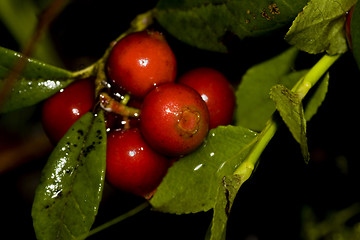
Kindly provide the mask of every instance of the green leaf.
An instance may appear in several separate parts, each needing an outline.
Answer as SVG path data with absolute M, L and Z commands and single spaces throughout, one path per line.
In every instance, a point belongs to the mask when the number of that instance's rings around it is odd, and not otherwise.
M 305 8 L 302 13 L 297 16 L 292 25 L 285 38 L 290 44 L 294 45 L 301 50 L 313 54 L 317 54 L 326 51 L 328 54 L 333 55 L 343 53 L 347 50 L 347 44 L 344 25 L 346 18 L 346 13 L 356 2 L 356 0 L 311 0 Z
M 310 121 L 312 117 L 316 114 L 319 107 L 320 107 L 324 100 L 326 96 L 328 90 L 329 80 L 329 74 L 328 71 L 322 79 L 319 85 L 316 89 L 314 93 L 310 96 L 310 100 L 308 102 L 305 107 L 305 117 L 306 121 Z
M 4 104 L 1 108 L 0 112 L 7 112 L 33 105 L 49 97 L 72 82 L 72 72 L 43 63 L 34 59 L 29 58 L 25 67 L 19 78 L 12 86 Z M 24 57 L 22 55 L 14 51 L 0 47 L 0 91 L 3 87 L 7 87 L 7 78 L 14 65 L 20 59 Z
M 177 161 L 169 170 L 150 202 L 153 207 L 158 211 L 180 214 L 189 213 L 194 213 L 202 211 L 208 211 L 214 207 L 218 199 L 218 189 L 223 183 L 224 176 L 231 175 L 247 156 L 255 141 L 256 133 L 242 127 L 230 126 L 222 126 L 210 131 L 207 139 L 203 145 L 195 152 Z
M 216 201 L 214 208 L 213 219 L 212 219 L 210 235 L 209 240 L 225 240 L 227 223 L 231 208 L 238 191 L 240 188 L 243 182 L 238 175 L 230 175 L 228 176 L 224 176 L 223 179 L 222 184 L 219 185 Z
M 292 71 L 295 59 L 296 59 L 298 51 L 294 48 L 290 48 L 290 49 L 271 59 L 254 66 L 247 71 L 243 77 L 241 82 L 236 92 L 237 108 L 235 114 L 236 125 L 240 125 L 251 129 L 255 131 L 261 131 L 264 127 L 267 121 L 276 110 L 275 106 L 269 95 L 270 89 L 275 85 L 280 83 L 285 85 L 290 88 L 305 74 L 305 71 L 295 72 Z
M 58 144 L 50 156 L 48 161 L 43 170 L 41 180 L 36 190 L 32 211 L 33 220 L 35 232 L 38 239 L 85 239 L 96 216 L 101 198 L 104 183 L 106 162 L 106 135 L 103 112 L 101 112 L 97 115 L 87 113 L 74 124 Z
M 360 4 L 356 4 L 354 9 L 353 11 L 350 28 L 352 30 L 350 30 L 352 42 L 352 48 L 354 57 L 357 63 L 359 70 L 360 68 Z
M 256 158 L 257 153 L 259 145 L 265 142 L 268 142 L 268 136 L 262 132 L 258 135 L 254 141 L 254 145 L 247 155 L 233 173 L 233 174 L 222 177 L 222 183 L 218 185 L 218 189 L 216 198 L 216 202 L 213 211 L 213 218 L 209 228 L 206 235 L 205 239 L 216 240 L 226 240 L 226 228 L 231 209 L 236 196 L 238 191 L 244 182 L 248 180 L 252 174 L 259 159 L 260 155 Z
M 222 52 L 226 52 L 227 49 L 223 41 L 225 35 L 229 33 L 236 35 L 241 39 L 248 37 L 258 36 L 278 29 L 290 23 L 306 4 L 307 0 L 281 0 L 276 2 L 267 0 L 243 0 L 239 1 L 219 0 L 180 0 L 176 1 L 172 0 L 160 0 L 157 5 L 155 11 L 155 15 L 159 23 L 174 36 L 188 44 L 203 49 Z
M 307 142 L 306 131 L 306 122 L 304 110 L 302 104 L 301 98 L 297 94 L 293 92 L 289 89 L 282 85 L 277 85 L 271 88 L 270 96 L 275 103 L 276 107 L 280 114 L 284 122 L 285 122 L 296 141 L 300 144 L 301 150 L 305 161 L 308 162 L 309 160 L 309 155 Z

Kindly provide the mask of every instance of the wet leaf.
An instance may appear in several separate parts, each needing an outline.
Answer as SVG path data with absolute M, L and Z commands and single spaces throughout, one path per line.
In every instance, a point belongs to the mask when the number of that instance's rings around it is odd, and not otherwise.
M 213 208 L 219 199 L 218 196 L 219 186 L 223 186 L 223 180 L 224 176 L 232 175 L 235 170 L 244 160 L 254 144 L 257 134 L 243 127 L 229 126 L 222 126 L 210 131 L 206 142 L 195 152 L 179 160 L 172 166 L 157 190 L 150 202 L 155 210 L 164 212 L 180 214 L 207 211 Z
M 309 162 L 309 155 L 307 142 L 306 131 L 306 122 L 305 115 L 301 99 L 297 94 L 293 92 L 289 89 L 282 85 L 277 85 L 272 88 L 270 93 L 271 99 L 275 102 L 277 110 L 278 110 L 283 120 L 288 127 L 290 131 L 295 139 L 300 145 L 305 162 Z
M 27 63 L 24 70 L 21 74 L 19 79 L 13 84 L 5 102 L 1 108 L 0 112 L 7 112 L 33 105 L 47 98 L 65 87 L 73 81 L 71 72 L 41 62 L 34 59 L 27 59 Z M 23 56 L 16 52 L 5 48 L 0 47 L 0 90 L 6 85 L 6 80 L 15 63 Z
M 290 44 L 294 45 L 301 50 L 313 54 L 317 54 L 325 51 L 331 55 L 343 53 L 347 50 L 347 44 L 344 25 L 346 18 L 346 13 L 356 2 L 356 0 L 311 0 L 305 8 L 302 13 L 297 16 L 292 25 L 285 38 Z
M 272 114 L 275 112 L 276 108 L 269 95 L 270 89 L 275 85 L 280 83 L 285 85 L 290 88 L 307 72 L 305 71 L 293 72 L 293 67 L 298 51 L 294 48 L 290 48 L 290 49 L 269 60 L 254 66 L 247 71 L 243 77 L 241 82 L 236 92 L 237 108 L 235 114 L 236 125 L 240 125 L 251 129 L 255 131 L 261 131 Z
M 39 240 L 44 239 L 85 239 L 96 216 L 101 198 L 105 175 L 106 153 L 106 135 L 103 112 L 100 112 L 96 117 L 91 113 L 87 113 L 75 123 L 58 144 L 50 156 L 48 161 L 43 170 L 41 180 L 36 190 L 32 211 L 33 222 L 36 235 Z
M 155 15 L 159 23 L 174 36 L 188 44 L 203 49 L 222 52 L 226 52 L 227 50 L 224 40 L 225 36 L 234 34 L 241 39 L 248 37 L 258 36 L 278 29 L 290 23 L 306 4 L 307 0 L 285 0 L 279 1 L 257 0 L 240 0 L 236 1 L 220 0 L 200 0 L 194 1 L 184 0 L 180 1 L 166 0 L 160 0 L 157 5 Z

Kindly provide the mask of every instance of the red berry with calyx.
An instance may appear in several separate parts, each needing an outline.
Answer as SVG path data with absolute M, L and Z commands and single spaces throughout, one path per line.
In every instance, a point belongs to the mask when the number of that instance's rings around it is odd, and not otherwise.
M 166 173 L 170 163 L 169 159 L 152 150 L 144 140 L 139 130 L 135 128 L 132 129 L 108 132 L 107 143 L 106 178 L 109 183 L 120 190 L 140 196 L 149 198 L 161 182 Z
M 232 86 L 224 74 L 223 74 L 217 70 L 210 68 L 204 67 L 191 70 L 187 72 L 179 78 L 179 83 L 181 83 L 189 86 L 196 90 L 201 96 L 206 103 L 209 111 L 209 129 L 215 128 L 220 125 L 227 125 L 232 123 L 235 106 L 235 97 L 234 90 Z
M 92 109 L 95 103 L 94 88 L 95 90 L 93 79 L 82 79 L 74 82 L 46 100 L 43 105 L 42 110 L 42 122 L 44 130 L 52 143 L 55 144 L 63 137 L 68 130 L 79 118 Z
M 180 84 L 171 83 L 161 85 L 152 90 L 145 98 L 141 109 L 140 122 L 140 128 L 145 139 L 152 148 L 159 152 L 168 156 L 181 156 L 192 152 L 201 145 L 208 133 L 209 119 L 209 114 L 205 103 L 197 92 L 190 87 Z
M 124 89 L 137 98 L 142 98 L 153 88 L 158 85 L 175 81 L 177 66 L 175 55 L 162 34 L 156 31 L 147 31 L 136 32 L 128 35 L 116 43 L 110 53 L 107 64 L 107 69 L 108 75 L 113 84 Z

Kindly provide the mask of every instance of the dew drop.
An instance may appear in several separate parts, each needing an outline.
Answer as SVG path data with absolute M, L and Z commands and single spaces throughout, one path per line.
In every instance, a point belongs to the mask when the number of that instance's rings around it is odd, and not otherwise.
M 203 165 L 204 164 L 201 164 L 197 165 L 194 169 L 194 171 L 196 171 L 200 169 Z
M 217 169 L 218 173 L 224 166 L 226 162 L 223 162 L 220 166 L 218 170 Z

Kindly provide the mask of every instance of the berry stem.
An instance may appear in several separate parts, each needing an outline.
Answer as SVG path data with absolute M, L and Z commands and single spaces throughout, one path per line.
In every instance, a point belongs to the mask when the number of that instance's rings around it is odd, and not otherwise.
M 100 105 L 104 110 L 109 112 L 113 112 L 122 116 L 129 117 L 138 117 L 140 113 L 140 110 L 136 108 L 129 107 L 122 103 L 117 101 L 111 97 L 106 93 L 101 93 L 100 96 Z
M 275 134 L 278 128 L 280 123 L 276 121 L 274 115 L 267 123 L 265 127 L 255 140 L 256 141 L 255 145 L 243 163 L 235 170 L 234 175 L 240 176 L 242 183 L 246 181 L 251 175 L 254 169 L 257 164 L 262 153 L 272 138 Z M 303 99 L 309 91 L 321 78 L 336 61 L 341 55 L 336 55 L 332 56 L 328 55 L 324 55 L 310 70 L 304 77 L 300 79 L 297 83 L 291 90 L 297 93 L 300 99 Z
M 334 55 L 332 56 L 328 55 L 324 55 L 310 70 L 301 81 L 301 80 L 293 87 L 292 91 L 293 91 L 298 94 L 301 100 L 305 97 L 308 92 L 327 71 L 336 61 L 341 55 Z
M 114 225 L 126 219 L 135 215 L 145 209 L 149 206 L 149 203 L 147 201 L 141 204 L 129 211 L 107 222 L 93 229 L 88 233 L 87 237 L 91 236 Z
M 72 73 L 72 77 L 77 79 L 77 78 L 81 79 L 86 78 L 93 76 L 97 75 L 96 74 L 97 67 L 97 63 L 94 63 L 87 67 L 80 70 L 76 71 Z
M 123 95 L 125 96 L 121 96 L 123 97 L 121 101 L 121 104 L 127 105 L 130 99 L 130 95 L 128 94 Z

